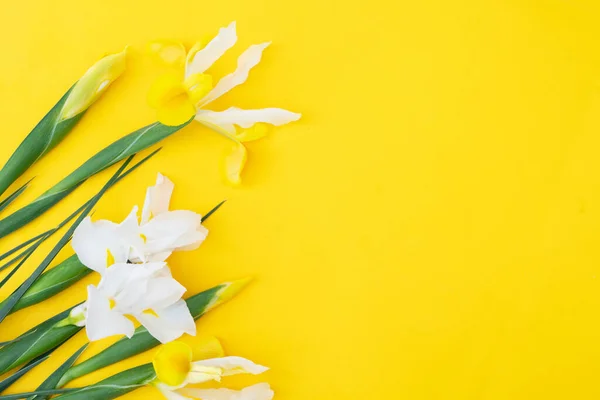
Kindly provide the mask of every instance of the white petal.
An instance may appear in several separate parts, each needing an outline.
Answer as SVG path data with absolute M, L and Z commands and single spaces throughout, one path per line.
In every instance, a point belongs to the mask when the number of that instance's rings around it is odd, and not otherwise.
M 148 280 L 147 292 L 143 300 L 142 311 L 146 309 L 159 310 L 169 307 L 181 299 L 186 290 L 187 289 L 174 279 L 170 277 L 159 277 Z
M 237 69 L 232 73 L 222 78 L 214 88 L 198 103 L 197 108 L 200 108 L 215 100 L 231 90 L 235 87 L 243 83 L 247 80 L 250 70 L 260 62 L 264 49 L 269 46 L 270 43 L 262 43 L 264 44 L 250 46 L 238 59 Z
M 197 248 L 207 236 L 208 232 L 201 224 L 201 216 L 191 211 L 183 210 L 176 210 L 160 214 L 141 227 L 141 230 L 146 238 L 145 253 L 150 254 L 193 248 Z
M 149 187 L 147 191 L 142 212 L 142 218 L 141 223 L 144 224 L 148 222 L 151 218 L 169 210 L 170 201 L 175 184 L 166 177 L 159 173 L 156 182 L 155 186 Z
M 193 318 L 184 300 L 181 300 L 171 306 L 161 310 L 155 310 L 159 317 L 147 313 L 143 313 L 135 315 L 136 319 L 145 327 L 152 336 L 164 344 L 172 341 L 187 333 L 195 337 L 196 331 L 196 327 Z
M 115 238 L 116 224 L 110 223 L 107 220 L 106 223 L 93 223 L 90 217 L 86 217 L 76 229 L 73 235 L 72 246 L 80 261 L 89 268 L 101 274 L 105 272 L 107 260 L 107 250 L 115 247 Z M 127 260 L 120 260 L 119 261 L 124 262 Z M 118 257 L 114 253 L 113 256 Z
M 89 284 L 88 291 L 86 332 L 90 341 L 94 341 L 118 334 L 123 334 L 131 338 L 134 333 L 134 326 L 132 322 L 124 316 L 118 312 L 111 310 L 109 299 L 102 294 L 95 286 Z
M 124 263 L 128 261 L 130 254 L 132 248 L 139 248 L 144 244 L 139 234 L 137 218 L 137 206 L 132 211 L 124 221 L 120 224 L 116 224 L 110 221 L 105 220 L 101 220 L 94 222 L 88 217 L 82 221 L 75 231 L 72 240 L 72 246 L 81 262 L 89 268 L 103 274 L 107 266 L 107 251 L 110 251 L 116 263 Z
M 189 396 L 193 398 L 205 400 L 272 400 L 274 396 L 274 393 L 268 384 L 264 383 L 260 383 L 246 388 L 240 391 L 222 388 L 218 389 L 182 389 L 177 392 Z
M 199 110 L 196 115 L 196 120 L 202 120 L 206 122 L 221 126 L 234 124 L 244 128 L 248 128 L 259 122 L 280 126 L 300 119 L 301 114 L 295 113 L 279 108 L 270 108 L 251 110 L 244 110 L 233 107 L 223 111 L 218 112 L 207 110 Z
M 206 367 L 217 367 L 223 369 L 223 376 L 227 376 L 247 373 L 257 375 L 262 373 L 268 370 L 268 368 L 254 363 L 247 359 L 240 357 L 229 356 L 231 357 L 226 357 L 203 360 L 197 361 L 192 363 L 193 366 Z
M 104 295 L 115 300 L 115 306 L 114 310 L 124 314 L 131 314 L 145 309 L 144 302 L 149 296 L 149 282 L 158 274 L 160 274 L 162 269 L 169 269 L 164 262 L 159 263 L 133 264 L 116 264 L 108 268 L 98 287 Z
M 216 37 L 211 40 L 206 46 L 195 54 L 193 59 L 186 67 L 186 77 L 196 73 L 204 73 L 209 68 L 228 50 L 233 47 L 237 40 L 236 29 L 236 23 L 232 22 L 229 26 L 220 29 Z

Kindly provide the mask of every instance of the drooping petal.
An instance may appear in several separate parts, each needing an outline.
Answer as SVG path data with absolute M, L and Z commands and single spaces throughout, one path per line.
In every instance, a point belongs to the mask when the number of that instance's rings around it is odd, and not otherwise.
M 260 374 L 268 370 L 269 368 L 256 364 L 249 360 L 241 357 L 231 356 L 227 357 L 217 358 L 197 361 L 192 362 L 192 371 L 190 375 L 199 368 L 210 367 L 218 368 L 222 369 L 222 376 L 228 376 L 246 373 L 256 375 Z M 194 382 L 191 377 L 190 378 L 190 382 Z
M 132 337 L 134 333 L 134 326 L 132 322 L 120 313 L 111 309 L 110 299 L 106 297 L 93 285 L 89 285 L 88 290 L 86 332 L 90 341 L 99 340 L 114 335 L 123 334 L 128 337 Z
M 255 385 L 245 388 L 240 391 L 222 388 L 216 389 L 187 389 L 187 388 L 178 390 L 179 393 L 189 398 L 205 400 L 272 400 L 274 396 L 274 392 L 267 383 L 260 383 Z
M 191 211 L 185 210 L 176 210 L 162 213 L 156 216 L 141 227 L 141 231 L 146 239 L 145 250 L 146 254 L 156 254 L 167 251 L 186 250 L 192 250 L 198 248 L 208 235 L 208 230 L 201 223 L 201 216 Z
M 184 343 L 179 341 L 174 341 L 161 346 L 154 356 L 152 362 L 155 371 L 160 382 L 172 387 L 176 387 L 184 383 L 191 369 L 192 355 L 192 351 L 191 347 Z
M 110 262 L 122 263 L 127 262 L 132 245 L 138 247 L 140 243 L 132 228 L 133 223 L 137 224 L 137 220 L 132 220 L 130 215 L 121 226 L 105 220 L 100 220 L 94 223 L 89 216 L 82 221 L 75 231 L 72 240 L 72 246 L 78 257 L 83 264 L 101 274 L 103 274 Z
M 162 62 L 170 66 L 183 67 L 186 56 L 186 51 L 184 45 L 180 42 L 174 40 L 170 40 L 159 40 L 153 41 L 148 44 L 148 49 L 151 55 L 155 56 L 157 58 Z
M 257 123 L 266 123 L 278 126 L 284 125 L 291 122 L 301 119 L 301 114 L 278 108 L 270 108 L 247 110 L 232 107 L 226 110 L 218 112 L 207 110 L 200 110 L 196 113 L 196 117 L 216 125 L 233 124 L 237 125 L 243 128 L 248 128 Z
M 141 221 L 142 225 L 147 223 L 151 218 L 160 214 L 168 211 L 171 198 L 174 188 L 174 183 L 165 176 L 158 172 L 155 185 L 148 188 L 147 190 L 143 208 Z
M 186 290 L 186 288 L 177 281 L 171 277 L 156 277 L 147 281 L 147 292 L 140 304 L 141 311 L 150 310 L 158 310 L 166 308 L 174 304 L 181 299 Z
M 184 300 L 179 300 L 174 304 L 166 308 L 159 310 L 153 310 L 153 312 L 145 312 L 135 315 L 136 319 L 146 328 L 151 335 L 162 343 L 168 343 L 180 337 L 185 333 L 195 336 L 196 332 L 196 326 L 193 318 Z
M 245 146 L 239 142 L 236 142 L 233 146 L 232 150 L 227 156 L 225 162 L 225 177 L 228 182 L 233 185 L 237 185 L 241 184 L 241 173 L 245 165 L 247 158 L 247 152 Z
M 237 86 L 244 83 L 248 78 L 250 70 L 260 62 L 264 49 L 269 46 L 270 43 L 264 43 L 262 44 L 250 46 L 238 59 L 237 69 L 232 73 L 222 78 L 211 92 L 203 99 L 198 104 L 198 108 L 201 108 L 225 94 Z
M 216 37 L 210 41 L 207 45 L 202 47 L 200 50 L 192 49 L 189 54 L 186 69 L 186 77 L 193 74 L 199 73 L 203 73 L 209 68 L 229 49 L 237 42 L 236 27 L 236 23 L 232 22 L 229 26 L 220 29 Z

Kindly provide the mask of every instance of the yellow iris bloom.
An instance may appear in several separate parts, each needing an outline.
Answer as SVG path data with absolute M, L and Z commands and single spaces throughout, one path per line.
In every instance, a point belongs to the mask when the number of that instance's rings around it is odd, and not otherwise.
M 167 40 L 156 41 L 149 44 L 149 51 L 164 63 L 176 68 L 177 72 L 160 77 L 152 86 L 148 95 L 149 104 L 157 110 L 157 118 L 162 124 L 175 126 L 183 124 L 192 118 L 234 142 L 231 153 L 227 156 L 225 169 L 226 180 L 232 184 L 236 185 L 241 183 L 241 172 L 247 160 L 247 151 L 243 143 L 261 138 L 267 135 L 270 125 L 279 126 L 300 119 L 300 114 L 277 108 L 268 108 L 252 110 L 243 110 L 232 107 L 223 111 L 212 111 L 204 108 L 212 102 L 247 80 L 250 70 L 260 62 L 264 50 L 270 43 L 250 46 L 238 59 L 238 65 L 235 71 L 219 80 L 215 86 L 212 76 L 206 72 L 220 57 L 236 43 L 237 39 L 235 22 L 221 29 L 213 39 L 199 41 L 187 53 L 184 46 L 177 41 Z

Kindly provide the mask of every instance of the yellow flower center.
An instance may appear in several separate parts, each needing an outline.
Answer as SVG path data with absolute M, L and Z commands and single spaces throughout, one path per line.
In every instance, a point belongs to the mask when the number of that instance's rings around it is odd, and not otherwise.
M 188 375 L 192 368 L 192 349 L 186 344 L 182 342 L 177 341 L 164 344 L 156 354 L 153 359 L 153 366 L 159 380 L 164 383 L 170 386 L 178 386 L 184 383 Z
M 157 109 L 157 119 L 163 124 L 171 126 L 177 126 L 186 122 L 196 114 L 196 104 L 209 93 L 213 86 L 213 81 L 211 76 L 207 74 L 192 74 L 183 81 L 180 75 L 174 74 L 167 74 L 157 79 L 152 86 L 148 94 L 148 102 L 150 106 Z
M 116 306 L 116 302 L 113 298 L 109 299 L 109 307 L 111 310 L 115 308 Z
M 107 248 L 106 266 L 108 267 L 114 264 L 115 264 L 115 259 L 110 250 L 108 249 Z
M 152 309 L 147 309 L 143 311 L 143 314 L 145 314 L 153 316 L 158 318 L 159 317 L 157 313 Z

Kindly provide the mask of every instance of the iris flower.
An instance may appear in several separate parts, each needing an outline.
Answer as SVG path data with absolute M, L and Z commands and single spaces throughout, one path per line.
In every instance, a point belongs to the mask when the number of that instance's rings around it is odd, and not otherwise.
M 175 185 L 165 176 L 158 174 L 156 185 L 148 188 L 145 199 L 140 221 L 138 222 L 138 207 L 134 208 L 127 218 L 120 224 L 105 220 L 93 222 L 89 216 L 78 227 L 73 235 L 72 246 L 81 262 L 89 268 L 94 270 L 102 275 L 107 267 L 115 263 L 164 261 L 175 251 L 192 250 L 198 248 L 208 235 L 208 231 L 201 223 L 201 216 L 194 212 L 186 210 L 169 210 L 170 201 Z
M 98 286 L 88 285 L 88 299 L 86 303 L 85 325 L 88 338 L 92 341 L 119 334 L 132 338 L 135 328 L 133 323 L 127 316 L 133 317 L 145 327 L 152 336 L 163 343 L 167 343 L 178 338 L 185 333 L 196 335 L 196 327 L 192 316 L 182 296 L 187 290 L 172 277 L 169 269 L 164 262 L 140 264 L 115 264 L 107 268 Z
M 166 63 L 179 68 L 179 73 L 161 76 L 152 86 L 148 96 L 149 104 L 156 109 L 159 122 L 168 125 L 181 125 L 192 118 L 229 139 L 233 142 L 233 148 L 226 160 L 226 179 L 233 184 L 239 184 L 241 180 L 240 175 L 247 159 L 247 152 L 243 143 L 259 139 L 267 135 L 270 125 L 279 126 L 298 120 L 302 115 L 278 108 L 269 108 L 245 110 L 234 107 L 221 111 L 213 111 L 206 109 L 208 105 L 247 80 L 251 69 L 260 62 L 263 52 L 271 43 L 264 43 L 251 46 L 239 56 L 236 71 L 223 77 L 213 87 L 213 77 L 205 72 L 227 51 L 237 42 L 236 26 L 234 21 L 228 26 L 220 29 L 216 37 L 211 40 L 198 42 L 186 53 L 185 47 L 179 42 L 167 40 L 150 43 L 150 50 Z
M 247 373 L 257 375 L 266 372 L 268 368 L 241 357 L 225 357 L 219 342 L 213 338 L 209 352 L 203 351 L 204 354 L 196 355 L 197 361 L 193 361 L 194 353 L 191 347 L 182 342 L 175 341 L 162 346 L 153 359 L 153 363 L 157 378 L 155 385 L 168 400 L 187 400 L 191 399 L 214 400 L 271 400 L 274 394 L 268 384 L 263 383 L 248 387 L 240 391 L 231 390 L 226 388 L 208 389 L 187 388 L 186 385 L 215 381 L 220 382 L 222 377 Z M 210 353 L 212 358 L 204 358 Z

